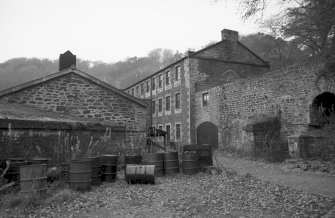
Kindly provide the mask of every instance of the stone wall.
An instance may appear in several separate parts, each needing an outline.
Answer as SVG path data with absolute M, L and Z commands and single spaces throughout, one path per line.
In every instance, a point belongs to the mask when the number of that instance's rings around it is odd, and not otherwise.
M 260 65 L 266 65 L 266 64 L 263 60 L 259 58 L 247 48 L 244 45 L 237 41 L 225 40 L 224 40 L 220 42 L 207 48 L 193 56 L 194 57 L 201 58 L 205 58 L 229 61 L 235 63 L 246 63 Z
M 250 137 L 245 129 L 248 124 L 254 124 L 264 122 L 279 116 L 281 123 L 281 136 L 287 140 L 287 136 L 305 134 L 311 131 L 308 127 L 310 120 L 310 107 L 315 97 L 320 94 L 327 91 L 335 94 L 335 87 L 332 83 L 333 79 L 321 78 L 317 79 L 320 71 L 323 67 L 323 64 L 309 67 L 291 70 L 271 72 L 246 78 L 237 78 L 216 88 L 203 89 L 197 92 L 196 97 L 199 100 L 201 93 L 207 91 L 213 94 L 210 95 L 211 102 L 221 102 L 219 107 L 216 103 L 210 104 L 206 110 L 202 109 L 200 101 L 195 101 L 197 118 L 197 123 L 207 120 L 216 120 L 220 115 L 221 135 L 219 139 L 220 147 L 223 148 L 232 146 L 236 148 L 243 149 L 250 146 Z M 214 114 L 215 119 L 211 118 Z
M 96 120 L 104 121 L 112 124 L 126 126 L 128 130 L 135 131 L 144 131 L 146 128 L 147 111 L 146 107 L 98 85 L 91 81 L 73 73 L 70 73 L 46 82 L 41 83 L 16 92 L 5 95 L 0 97 L 0 102 L 5 103 L 11 103 L 31 105 L 41 109 L 51 111 L 63 113 L 69 113 L 81 117 L 92 118 Z
M 157 89 L 157 86 L 155 91 L 152 95 L 152 100 L 155 100 L 156 104 L 156 111 L 153 115 L 153 124 L 157 129 L 161 124 L 165 130 L 166 125 L 170 125 L 171 130 L 171 134 L 170 141 L 174 142 L 178 146 L 190 143 L 189 126 L 190 125 L 189 120 L 189 82 L 189 68 L 188 70 L 189 62 L 187 58 L 181 62 L 179 62 L 167 69 L 162 73 L 165 78 L 165 72 L 170 70 L 171 76 L 171 85 L 168 87 L 166 87 L 165 80 L 164 78 L 163 82 L 163 86 L 161 90 Z M 181 98 L 181 110 L 175 111 L 175 94 L 180 92 Z M 175 137 L 176 131 L 175 126 L 176 122 L 181 124 L 181 140 L 177 141 Z M 174 79 L 175 69 L 176 66 L 180 66 L 181 68 L 180 82 L 176 83 Z M 170 112 L 167 112 L 165 106 L 165 97 L 170 95 L 171 103 L 170 108 L 171 108 Z M 158 101 L 161 97 L 163 100 L 163 110 L 162 114 L 158 113 Z M 158 84 L 158 77 L 156 77 L 156 84 Z
M 218 130 L 219 144 L 231 144 L 236 142 L 235 138 L 245 138 L 248 136 L 242 132 L 240 123 L 245 121 L 238 119 L 229 119 L 235 127 L 230 131 L 227 130 L 226 122 L 228 113 L 225 113 L 227 105 L 225 104 L 227 96 L 222 84 L 232 81 L 261 75 L 268 67 L 257 65 L 243 64 L 222 62 L 215 60 L 192 58 L 191 60 L 190 79 L 191 107 L 191 117 L 192 123 L 191 127 L 192 143 L 197 143 L 197 128 L 202 122 L 209 121 L 218 126 Z M 202 93 L 209 93 L 209 105 L 205 107 L 202 106 Z M 230 134 L 232 130 L 235 134 Z M 233 115 L 230 113 L 229 117 Z M 228 131 L 230 136 L 228 138 Z M 239 146 L 237 143 L 235 146 Z

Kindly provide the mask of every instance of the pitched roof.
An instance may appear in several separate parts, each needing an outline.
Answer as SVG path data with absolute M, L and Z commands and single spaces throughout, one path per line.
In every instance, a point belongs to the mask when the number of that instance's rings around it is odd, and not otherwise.
M 135 85 L 140 83 L 155 75 L 156 75 L 166 70 L 177 63 L 182 61 L 187 58 L 197 58 L 202 59 L 199 57 L 197 57 L 197 55 L 212 48 L 222 44 L 224 43 L 228 43 L 231 41 L 227 40 L 222 40 L 218 42 L 213 44 L 194 52 L 189 52 L 189 54 L 187 56 L 183 57 L 159 70 L 155 72 L 148 76 L 147 76 L 140 80 L 130 85 L 125 88 L 123 88 L 124 91 Z M 260 57 L 254 52 L 240 42 L 238 41 L 236 42 L 253 55 L 255 56 L 255 58 L 259 60 L 262 64 L 254 64 L 241 62 L 237 62 L 226 60 L 220 59 L 215 59 L 211 58 L 211 60 L 216 61 L 227 62 L 229 63 L 246 64 L 250 65 L 249 64 L 258 66 L 269 67 L 269 66 L 268 62 L 264 60 Z
M 19 91 L 35 85 L 40 84 L 45 82 L 65 75 L 70 73 L 74 73 L 86 79 L 91 81 L 100 86 L 106 89 L 124 97 L 132 101 L 145 107 L 147 107 L 147 103 L 144 101 L 128 94 L 123 91 L 116 88 L 92 76 L 77 69 L 67 68 L 67 69 L 60 71 L 57 72 L 38 79 L 27 82 L 13 87 L 0 91 L 0 97 L 5 95 Z

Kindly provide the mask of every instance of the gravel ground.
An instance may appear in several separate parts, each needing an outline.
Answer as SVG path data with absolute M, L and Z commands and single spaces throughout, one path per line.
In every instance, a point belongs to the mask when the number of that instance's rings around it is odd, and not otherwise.
M 230 169 L 235 171 L 242 175 L 248 173 L 264 181 L 268 181 L 275 184 L 284 185 L 297 189 L 303 190 L 312 194 L 321 195 L 328 197 L 335 198 L 335 176 L 329 173 L 311 170 L 314 169 L 323 169 L 325 166 L 325 162 L 311 161 L 292 160 L 285 163 L 266 163 L 258 161 L 249 160 L 244 158 L 237 158 L 221 153 L 217 153 L 216 156 L 219 161 L 226 169 Z M 303 166 L 302 163 L 307 166 L 314 166 L 307 168 L 310 170 L 297 170 L 295 166 L 299 165 Z M 334 168 L 334 163 L 326 162 L 328 170 Z
M 50 197 L 41 202 L 40 206 L 22 208 L 2 210 L 1 217 L 319 217 L 327 213 L 335 202 L 333 198 L 318 196 L 284 186 L 262 181 L 250 175 L 239 175 L 231 171 L 215 175 L 201 173 L 191 176 L 179 174 L 173 176 L 157 177 L 155 185 L 128 185 L 122 178 L 121 172 L 118 180 L 114 183 L 105 183 L 98 187 L 94 187 L 91 192 L 80 193 L 64 189 L 58 190 Z

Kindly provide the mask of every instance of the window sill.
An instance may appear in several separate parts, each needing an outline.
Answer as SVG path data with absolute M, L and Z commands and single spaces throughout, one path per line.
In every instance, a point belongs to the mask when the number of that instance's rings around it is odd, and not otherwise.
M 181 113 L 181 109 L 176 109 L 175 111 L 176 115 L 177 113 Z
M 181 83 L 181 81 L 179 80 L 177 81 L 175 81 L 174 86 L 175 87 L 180 85 Z
M 172 86 L 170 85 L 172 84 L 165 86 L 165 90 L 167 90 L 171 89 Z

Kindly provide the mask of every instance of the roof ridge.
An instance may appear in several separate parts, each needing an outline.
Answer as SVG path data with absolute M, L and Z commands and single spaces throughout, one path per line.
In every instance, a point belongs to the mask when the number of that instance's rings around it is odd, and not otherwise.
M 106 83 L 99 79 L 89 74 L 78 69 L 77 69 L 68 68 L 63 70 L 52 74 L 33 80 L 24 83 L 4 90 L 0 91 L 0 97 L 7 95 L 11 93 L 16 92 L 35 85 L 57 78 L 70 73 L 74 73 L 91 81 L 95 83 L 100 86 L 101 86 L 122 96 L 128 99 L 145 107 L 147 107 L 147 103 L 144 101 L 133 96 L 132 96 L 125 92 L 107 83 Z

